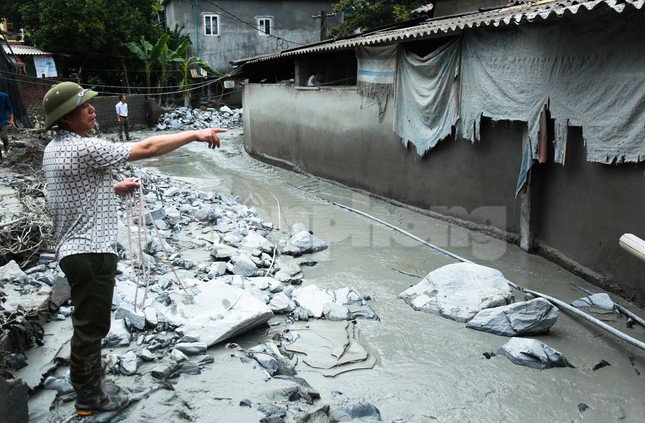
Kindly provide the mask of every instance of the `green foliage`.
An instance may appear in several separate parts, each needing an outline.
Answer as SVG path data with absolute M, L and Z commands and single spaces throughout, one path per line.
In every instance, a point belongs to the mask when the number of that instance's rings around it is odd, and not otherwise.
M 413 18 L 412 11 L 417 8 L 429 3 L 429 0 L 341 0 L 334 4 L 334 10 L 338 13 L 343 14 L 344 19 L 343 23 L 331 29 L 329 35 L 331 38 L 336 37 L 342 37 L 353 34 L 357 30 L 363 32 L 384 26 L 393 23 L 405 21 Z
M 190 98 L 190 92 L 189 88 L 190 82 L 189 69 L 193 66 L 204 69 L 209 73 L 216 76 L 221 76 L 221 73 L 214 69 L 204 60 L 196 56 L 192 56 L 186 59 L 182 57 L 176 57 L 173 61 L 179 64 L 179 71 L 177 83 L 180 89 L 184 91 L 184 106 L 189 106 Z
M 159 0 L 23 0 L 7 2 L 12 5 L 7 11 L 8 17 L 14 24 L 14 28 L 29 27 L 29 42 L 41 49 L 63 55 L 57 63 L 66 77 L 72 69 L 91 68 L 80 76 L 88 77 L 92 73 L 98 74 L 102 80 L 113 82 L 120 81 L 120 76 L 115 75 L 115 69 L 122 67 L 121 57 L 126 56 L 127 52 L 124 47 L 125 42 L 138 37 L 156 38 L 161 31 L 155 24 L 155 8 Z

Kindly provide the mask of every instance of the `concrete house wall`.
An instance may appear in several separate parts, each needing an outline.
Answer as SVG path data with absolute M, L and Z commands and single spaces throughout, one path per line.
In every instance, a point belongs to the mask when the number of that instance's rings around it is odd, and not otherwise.
M 193 43 L 192 52 L 207 61 L 217 70 L 227 72 L 231 70 L 230 61 L 246 57 L 261 55 L 320 41 L 320 20 L 311 18 L 324 10 L 331 14 L 333 1 L 300 0 L 225 0 L 216 2 L 205 0 L 190 1 L 182 0 L 168 0 L 165 4 L 166 27 L 174 28 L 176 23 L 184 27 L 184 32 L 189 35 Z M 204 17 L 208 14 L 219 15 L 219 35 L 206 35 L 204 29 Z M 273 37 L 262 34 L 257 30 L 257 20 L 261 17 L 273 18 Z M 326 28 L 330 28 L 340 22 L 340 17 L 329 17 Z M 198 6 L 199 30 L 196 35 L 195 26 L 196 12 L 194 6 Z
M 378 106 L 365 101 L 352 86 L 306 88 L 297 84 L 259 83 L 251 81 L 244 88 L 244 126 L 245 146 L 250 153 L 264 160 L 298 169 L 382 196 L 460 220 L 467 226 L 473 225 L 506 240 L 518 242 L 522 234 L 523 217 L 527 219 L 535 250 L 569 270 L 605 288 L 645 304 L 644 263 L 621 249 L 617 241 L 624 232 L 645 238 L 645 221 L 642 217 L 645 204 L 643 181 L 645 162 L 611 165 L 587 162 L 582 130 L 573 126 L 569 132 L 566 166 L 550 163 L 533 165 L 529 194 L 530 212 L 522 214 L 522 196 L 514 196 L 520 166 L 522 135 L 527 123 L 483 120 L 481 140 L 477 143 L 449 138 L 441 142 L 424 157 L 418 156 L 413 147 L 405 147 L 393 131 L 393 102 L 389 105 L 382 123 L 378 118 Z M 307 56 L 299 56 L 296 63 L 304 62 Z

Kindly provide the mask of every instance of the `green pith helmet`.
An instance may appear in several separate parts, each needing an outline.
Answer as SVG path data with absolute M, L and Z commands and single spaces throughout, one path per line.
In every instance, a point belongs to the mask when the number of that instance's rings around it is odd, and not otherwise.
M 71 82 L 62 82 L 52 87 L 46 94 L 43 100 L 43 105 L 46 115 L 45 130 L 50 129 L 56 122 L 79 106 L 89 101 L 99 93 L 88 89 L 84 89 L 78 84 Z

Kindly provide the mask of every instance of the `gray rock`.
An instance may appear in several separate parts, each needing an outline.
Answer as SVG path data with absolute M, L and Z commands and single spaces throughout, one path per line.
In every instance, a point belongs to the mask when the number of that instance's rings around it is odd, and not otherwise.
M 129 346 L 131 341 L 131 337 L 125 326 L 124 320 L 117 320 L 112 322 L 109 334 L 104 338 L 105 345 L 109 348 L 112 347 L 116 347 Z
M 298 233 L 304 231 L 309 232 L 309 230 L 307 226 L 303 223 L 295 223 L 291 228 L 290 232 L 290 236 L 292 237 Z
M 303 254 L 316 252 L 321 251 L 327 248 L 327 244 L 323 241 L 313 235 L 308 231 L 300 231 L 291 237 L 287 242 L 287 246 L 297 247 Z
M 268 354 L 261 353 L 257 353 L 253 355 L 253 356 L 258 363 L 264 368 L 265 368 L 270 375 L 274 375 L 278 370 L 278 363 L 276 359 L 272 356 Z
M 289 255 L 295 257 L 301 256 L 303 253 L 300 249 L 294 246 L 286 245 L 282 250 L 282 254 L 287 255 Z
M 119 369 L 123 375 L 132 375 L 136 373 L 138 368 L 138 357 L 134 351 L 128 351 L 126 354 L 119 356 Z
M 216 262 L 211 265 L 208 271 L 209 278 L 210 277 L 217 277 L 225 275 L 227 270 L 226 264 L 223 262 Z
M 166 213 L 164 209 L 162 208 L 158 208 L 145 215 L 145 224 L 149 226 L 150 225 L 152 225 L 152 221 L 155 221 L 155 223 L 165 218 L 166 217 Z
M 257 276 L 258 274 L 258 269 L 254 262 L 250 258 L 246 256 L 242 256 L 237 259 L 234 265 L 233 272 L 237 275 L 248 277 Z
M 179 364 L 174 362 L 172 363 L 167 363 L 163 365 L 159 365 L 151 370 L 151 376 L 157 379 L 161 380 L 165 380 L 173 376 L 178 372 L 179 368 Z
M 381 421 L 380 410 L 370 403 L 358 402 L 360 403 L 355 403 L 335 409 L 330 411 L 329 415 L 334 421 L 341 422 L 358 419 L 370 421 Z
M 181 362 L 187 360 L 188 358 L 184 353 L 177 349 L 173 349 L 170 354 L 170 356 L 173 360 L 177 362 Z
M 0 281 L 16 281 L 26 277 L 27 276 L 25 272 L 24 273 L 14 259 L 12 260 L 0 268 Z
M 57 391 L 59 395 L 66 395 L 74 392 L 74 388 L 70 383 L 63 379 L 59 379 L 52 376 L 48 376 L 43 383 L 44 389 L 48 389 Z
M 242 248 L 249 250 L 257 249 L 265 253 L 271 253 L 273 250 L 273 244 L 263 237 L 255 232 L 250 231 L 248 235 L 242 240 L 241 245 Z
M 561 353 L 542 342 L 534 339 L 522 338 L 511 338 L 507 343 L 502 346 L 498 353 L 508 358 L 512 363 L 538 369 L 543 369 L 557 367 L 573 367 Z
M 334 301 L 331 296 L 314 285 L 310 285 L 305 287 L 294 290 L 291 298 L 301 307 L 308 309 L 313 313 L 313 317 L 318 318 L 322 317 L 325 305 Z
M 273 315 L 270 309 L 261 301 L 253 296 L 245 290 L 215 281 L 208 281 L 193 287 L 194 295 L 191 301 L 187 301 L 183 294 L 178 291 L 169 294 L 174 304 L 165 307 L 161 312 L 168 323 L 172 326 L 176 327 L 175 331 L 180 334 L 185 333 L 197 333 L 201 341 L 206 343 L 209 347 L 249 330 L 257 326 L 265 324 Z
M 129 327 L 140 331 L 145 329 L 146 323 L 146 317 L 143 311 L 139 309 L 135 312 L 132 308 L 132 306 L 121 303 L 119 307 L 116 311 L 114 315 L 115 319 L 124 319 L 129 326 Z
M 156 360 L 156 356 L 150 351 L 148 349 L 143 349 L 139 354 L 140 359 L 145 362 L 150 362 Z
M 509 283 L 498 270 L 471 263 L 457 263 L 444 266 L 430 273 L 416 285 L 408 289 L 398 296 L 416 310 L 436 314 L 456 321 L 467 322 L 483 309 L 505 305 L 511 302 L 513 295 Z
M 556 321 L 559 313 L 558 309 L 546 300 L 541 298 L 537 298 L 532 300 L 498 307 L 481 310 L 474 318 L 467 323 L 466 327 L 477 330 L 504 336 L 515 336 L 534 335 L 547 333 Z
M 287 313 L 292 311 L 296 309 L 296 304 L 285 295 L 282 293 L 276 293 L 270 301 L 268 305 L 271 310 L 275 313 Z
M 184 361 L 180 366 L 179 372 L 182 374 L 193 375 L 198 375 L 202 372 L 198 364 L 192 361 Z
M 180 342 L 175 345 L 175 348 L 188 356 L 191 356 L 205 353 L 207 349 L 206 343 L 202 342 Z
M 330 405 L 325 405 L 312 412 L 306 413 L 302 415 L 297 416 L 296 421 L 298 423 L 334 423 L 335 421 L 328 416 Z
M 52 286 L 52 290 L 49 302 L 49 307 L 51 311 L 55 310 L 70 299 L 71 295 L 71 289 L 66 277 L 56 276 Z
M 571 305 L 577 308 L 592 308 L 594 307 L 603 310 L 613 311 L 615 307 L 615 303 L 611 299 L 608 294 L 604 293 L 597 293 L 572 301 Z

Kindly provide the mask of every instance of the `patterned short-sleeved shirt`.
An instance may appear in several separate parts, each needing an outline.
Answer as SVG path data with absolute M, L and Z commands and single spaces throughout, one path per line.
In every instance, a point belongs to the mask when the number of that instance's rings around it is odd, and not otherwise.
M 43 168 L 47 183 L 49 209 L 53 217 L 55 233 L 58 244 L 56 254 L 58 260 L 70 255 L 88 253 L 116 253 L 116 243 L 118 218 L 117 213 L 117 198 L 114 192 L 111 170 L 126 161 L 130 154 L 134 144 L 130 143 L 122 143 L 118 144 L 91 137 L 83 137 L 67 131 L 61 131 L 46 147 L 43 160 Z

